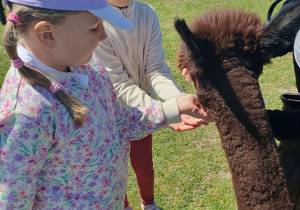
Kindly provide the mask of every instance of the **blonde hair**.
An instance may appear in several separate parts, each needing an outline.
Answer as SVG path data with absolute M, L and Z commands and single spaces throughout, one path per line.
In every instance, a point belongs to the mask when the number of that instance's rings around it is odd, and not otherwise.
M 6 51 L 11 60 L 15 60 L 19 57 L 17 51 L 17 44 L 19 40 L 26 31 L 29 25 L 35 22 L 41 21 L 43 20 L 48 21 L 55 25 L 61 24 L 68 15 L 78 13 L 78 11 L 67 11 L 44 9 L 40 8 L 28 7 L 23 5 L 13 4 L 9 2 L 7 7 L 7 11 L 18 15 L 21 21 L 21 24 L 15 24 L 9 21 L 6 24 L 3 34 L 3 43 Z M 83 126 L 88 109 L 88 108 L 81 102 L 69 94 L 59 89 L 54 95 L 57 97 L 66 108 L 72 117 L 73 121 L 76 126 Z M 51 87 L 51 81 L 43 74 L 37 70 L 24 65 L 18 69 L 19 72 L 22 77 L 31 84 L 47 89 Z

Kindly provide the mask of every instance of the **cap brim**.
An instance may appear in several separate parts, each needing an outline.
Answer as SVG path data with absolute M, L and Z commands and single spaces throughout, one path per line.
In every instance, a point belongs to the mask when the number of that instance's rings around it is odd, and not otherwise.
M 112 7 L 109 4 L 108 6 L 98 9 L 92 10 L 88 10 L 92 13 L 100 18 L 113 25 L 117 27 L 125 30 L 129 30 L 133 28 L 133 23 L 123 15 L 117 11 Z

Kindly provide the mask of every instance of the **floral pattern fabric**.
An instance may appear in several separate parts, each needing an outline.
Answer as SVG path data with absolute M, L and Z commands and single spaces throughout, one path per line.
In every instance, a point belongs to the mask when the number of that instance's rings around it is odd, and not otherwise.
M 66 78 L 61 81 L 55 81 L 61 84 L 62 89 L 81 101 L 90 109 L 82 128 L 74 126 L 71 117 L 66 109 L 55 96 L 45 89 L 31 85 L 19 76 L 18 70 L 12 67 L 9 71 L 4 81 L 0 96 L 0 209 L 118 209 L 122 209 L 127 179 L 127 167 L 130 144 L 130 139 L 139 139 L 161 128 L 165 123 L 161 102 L 153 101 L 147 108 L 135 108 L 127 109 L 121 106 L 117 98 L 110 80 L 100 61 L 96 57 L 92 57 L 91 63 L 70 69 L 73 73 L 86 74 L 89 78 L 89 83 L 85 88 L 72 73 Z

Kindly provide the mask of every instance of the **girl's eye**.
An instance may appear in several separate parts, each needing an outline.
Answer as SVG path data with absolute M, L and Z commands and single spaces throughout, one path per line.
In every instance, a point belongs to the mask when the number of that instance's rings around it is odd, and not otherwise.
M 91 29 L 92 32 L 98 32 L 99 28 L 99 23 L 96 28 Z
M 99 29 L 98 25 L 96 28 L 90 30 L 93 32 L 97 32 Z

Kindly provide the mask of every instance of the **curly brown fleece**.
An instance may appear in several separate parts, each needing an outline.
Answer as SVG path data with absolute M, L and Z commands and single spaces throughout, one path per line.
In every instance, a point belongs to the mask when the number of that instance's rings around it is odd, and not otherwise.
M 270 126 L 259 85 L 258 78 L 262 71 L 263 65 L 270 62 L 270 58 L 262 54 L 261 39 L 264 30 L 262 22 L 256 14 L 239 10 L 221 9 L 223 10 L 215 10 L 199 16 L 193 20 L 189 27 L 192 33 L 184 26 L 185 22 L 176 21 L 176 28 L 183 38 L 178 55 L 179 69 L 188 68 L 196 89 L 198 98 L 206 112 L 215 120 L 221 139 L 221 143 L 226 155 L 231 173 L 238 209 L 280 210 L 293 208 L 291 204 L 282 169 L 280 165 L 276 144 Z

